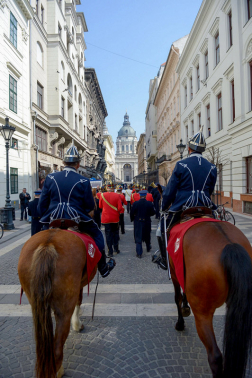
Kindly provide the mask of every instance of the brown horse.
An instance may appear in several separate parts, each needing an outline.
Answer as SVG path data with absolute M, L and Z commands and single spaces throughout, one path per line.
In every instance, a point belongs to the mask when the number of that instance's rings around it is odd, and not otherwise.
M 252 330 L 252 249 L 248 240 L 240 230 L 227 222 L 203 222 L 195 225 L 186 232 L 183 242 L 185 273 L 185 293 L 194 315 L 198 334 L 206 349 L 208 356 L 208 361 L 214 378 L 245 378 L 247 361 L 251 350 Z M 223 356 L 217 345 L 213 328 L 213 317 L 215 310 L 224 304 L 226 302 L 226 316 L 224 333 Z M 178 309 L 178 321 L 175 328 L 180 331 L 184 330 L 184 325 L 181 290 L 175 273 L 173 261 L 169 257 L 172 279 L 175 290 L 175 299 Z
M 37 378 L 49 378 L 62 377 L 64 370 L 62 365 L 63 357 L 63 347 L 69 333 L 71 320 L 72 316 L 72 326 L 74 330 L 79 331 L 84 328 L 79 319 L 79 312 L 82 299 L 83 287 L 88 283 L 87 279 L 86 262 L 86 249 L 82 240 L 72 233 L 68 233 L 59 229 L 53 229 L 45 231 L 39 232 L 28 240 L 23 247 L 20 256 L 18 266 L 18 272 L 21 285 L 28 298 L 32 308 L 36 345 L 36 353 L 37 357 L 36 366 Z M 51 311 L 53 310 L 56 322 L 55 335 L 53 331 L 53 325 Z M 95 268 L 91 274 L 90 281 L 94 278 L 97 268 Z

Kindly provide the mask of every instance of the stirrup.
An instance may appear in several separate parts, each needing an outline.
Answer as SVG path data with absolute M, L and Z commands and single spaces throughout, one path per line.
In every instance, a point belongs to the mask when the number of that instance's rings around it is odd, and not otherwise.
M 164 261 L 161 255 L 161 254 L 158 256 L 153 255 L 152 258 L 152 262 L 157 264 L 161 269 L 166 270 L 168 269 L 167 265 Z

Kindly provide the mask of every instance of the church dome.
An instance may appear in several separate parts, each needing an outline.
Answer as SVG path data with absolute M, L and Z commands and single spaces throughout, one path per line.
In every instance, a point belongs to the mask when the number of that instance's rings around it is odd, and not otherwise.
M 124 117 L 124 120 L 122 128 L 120 129 L 118 133 L 118 137 L 122 137 L 126 136 L 135 137 L 136 135 L 136 133 L 132 127 L 130 126 L 129 117 L 127 113 L 127 111 Z

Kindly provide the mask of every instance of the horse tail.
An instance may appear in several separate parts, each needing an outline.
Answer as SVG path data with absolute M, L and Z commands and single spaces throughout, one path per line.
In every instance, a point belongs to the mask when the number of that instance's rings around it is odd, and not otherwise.
M 224 358 L 224 377 L 229 378 L 233 377 L 244 378 L 245 376 L 248 357 L 251 350 L 252 338 L 252 269 L 251 258 L 245 249 L 239 244 L 234 243 L 226 245 L 222 252 L 221 261 L 227 278 L 229 290 L 226 304 L 227 308 L 223 342 Z
M 38 378 L 47 378 L 56 377 L 56 368 L 54 352 L 54 343 L 53 326 L 51 314 L 51 301 L 53 292 L 53 283 L 56 265 L 56 261 L 58 257 L 57 252 L 52 244 L 42 245 L 41 243 L 34 253 L 31 266 L 31 301 L 33 317 L 36 346 L 36 353 L 37 357 L 36 368 Z

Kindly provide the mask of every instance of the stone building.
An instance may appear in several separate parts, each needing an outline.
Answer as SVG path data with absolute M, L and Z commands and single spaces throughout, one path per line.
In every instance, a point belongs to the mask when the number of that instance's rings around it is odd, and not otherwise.
M 142 184 L 143 183 L 145 183 L 147 176 L 147 171 L 146 152 L 146 137 L 145 133 L 141 133 L 140 137 L 137 144 L 136 152 L 138 156 L 138 170 L 137 181 Z
M 138 175 L 138 157 L 136 151 L 137 144 L 138 140 L 137 141 L 136 133 L 130 124 L 129 119 L 127 112 L 126 111 L 122 128 L 119 130 L 117 139 L 116 144 L 116 157 L 115 161 L 116 169 L 116 180 L 124 182 L 129 184 L 133 182 L 134 177 Z
M 148 180 L 147 178 L 148 183 L 154 182 L 158 182 L 158 171 L 156 162 L 157 158 L 157 139 L 156 116 L 156 108 L 154 104 L 154 100 L 157 92 L 160 80 L 161 80 L 165 65 L 164 62 L 160 67 L 160 68 L 156 77 L 150 80 L 149 89 L 149 96 L 145 114 L 146 114 L 145 119 L 145 123 L 146 155 L 146 159 L 148 167 Z
M 10 144 L 9 156 L 10 178 L 10 196 L 12 204 L 15 208 L 18 208 L 19 202 L 19 194 L 25 186 L 27 192 L 31 192 L 32 184 L 30 179 L 31 175 L 30 139 L 31 127 L 29 109 L 29 23 L 32 18 L 34 13 L 32 8 L 27 0 L 13 0 L 11 1 L 0 1 L 0 88 L 0 124 L 4 126 L 6 117 L 9 117 L 9 124 L 16 128 Z M 4 138 L 0 135 L 0 207 L 5 206 L 6 188 L 6 152 Z
M 203 125 L 208 149 L 218 149 L 218 168 L 219 175 L 217 184 L 222 196 L 221 202 L 229 201 L 234 211 L 252 213 L 252 85 L 252 1 L 222 0 L 204 0 L 201 5 L 176 70 L 180 76 L 181 108 L 181 133 L 184 142 Z M 210 153 L 206 151 L 205 156 L 209 157 Z
M 153 103 L 157 110 L 156 115 L 157 145 L 157 162 L 159 169 L 159 182 L 163 185 L 167 185 L 168 180 L 175 166 L 176 162 L 180 159 L 180 155 L 176 147 L 180 139 L 180 92 L 179 77 L 176 71 L 178 61 L 187 40 L 188 36 L 186 36 L 172 43 L 164 68 Z
M 104 122 L 103 130 L 104 146 L 106 147 L 105 154 L 105 160 L 107 165 L 106 168 L 104 176 L 107 181 L 114 181 L 115 179 L 115 152 L 114 143 L 112 137 L 109 133 L 108 129 L 106 125 L 106 122 Z
M 31 0 L 31 4 L 35 11 L 34 17 L 31 27 L 30 41 L 31 59 L 30 77 L 31 81 L 31 119 L 33 123 L 32 141 L 34 149 L 32 153 L 33 170 L 34 174 L 33 187 L 41 186 L 46 175 L 53 170 L 61 170 L 63 166 L 62 160 L 65 152 L 72 142 L 77 146 L 79 153 L 83 156 L 79 172 L 89 178 L 97 173 L 103 174 L 106 164 L 104 159 L 105 151 L 103 144 L 102 133 L 103 123 L 107 112 L 94 68 L 84 69 L 86 47 L 84 33 L 88 31 L 84 14 L 76 11 L 76 5 L 80 5 L 80 0 L 54 0 L 50 1 L 42 0 Z

